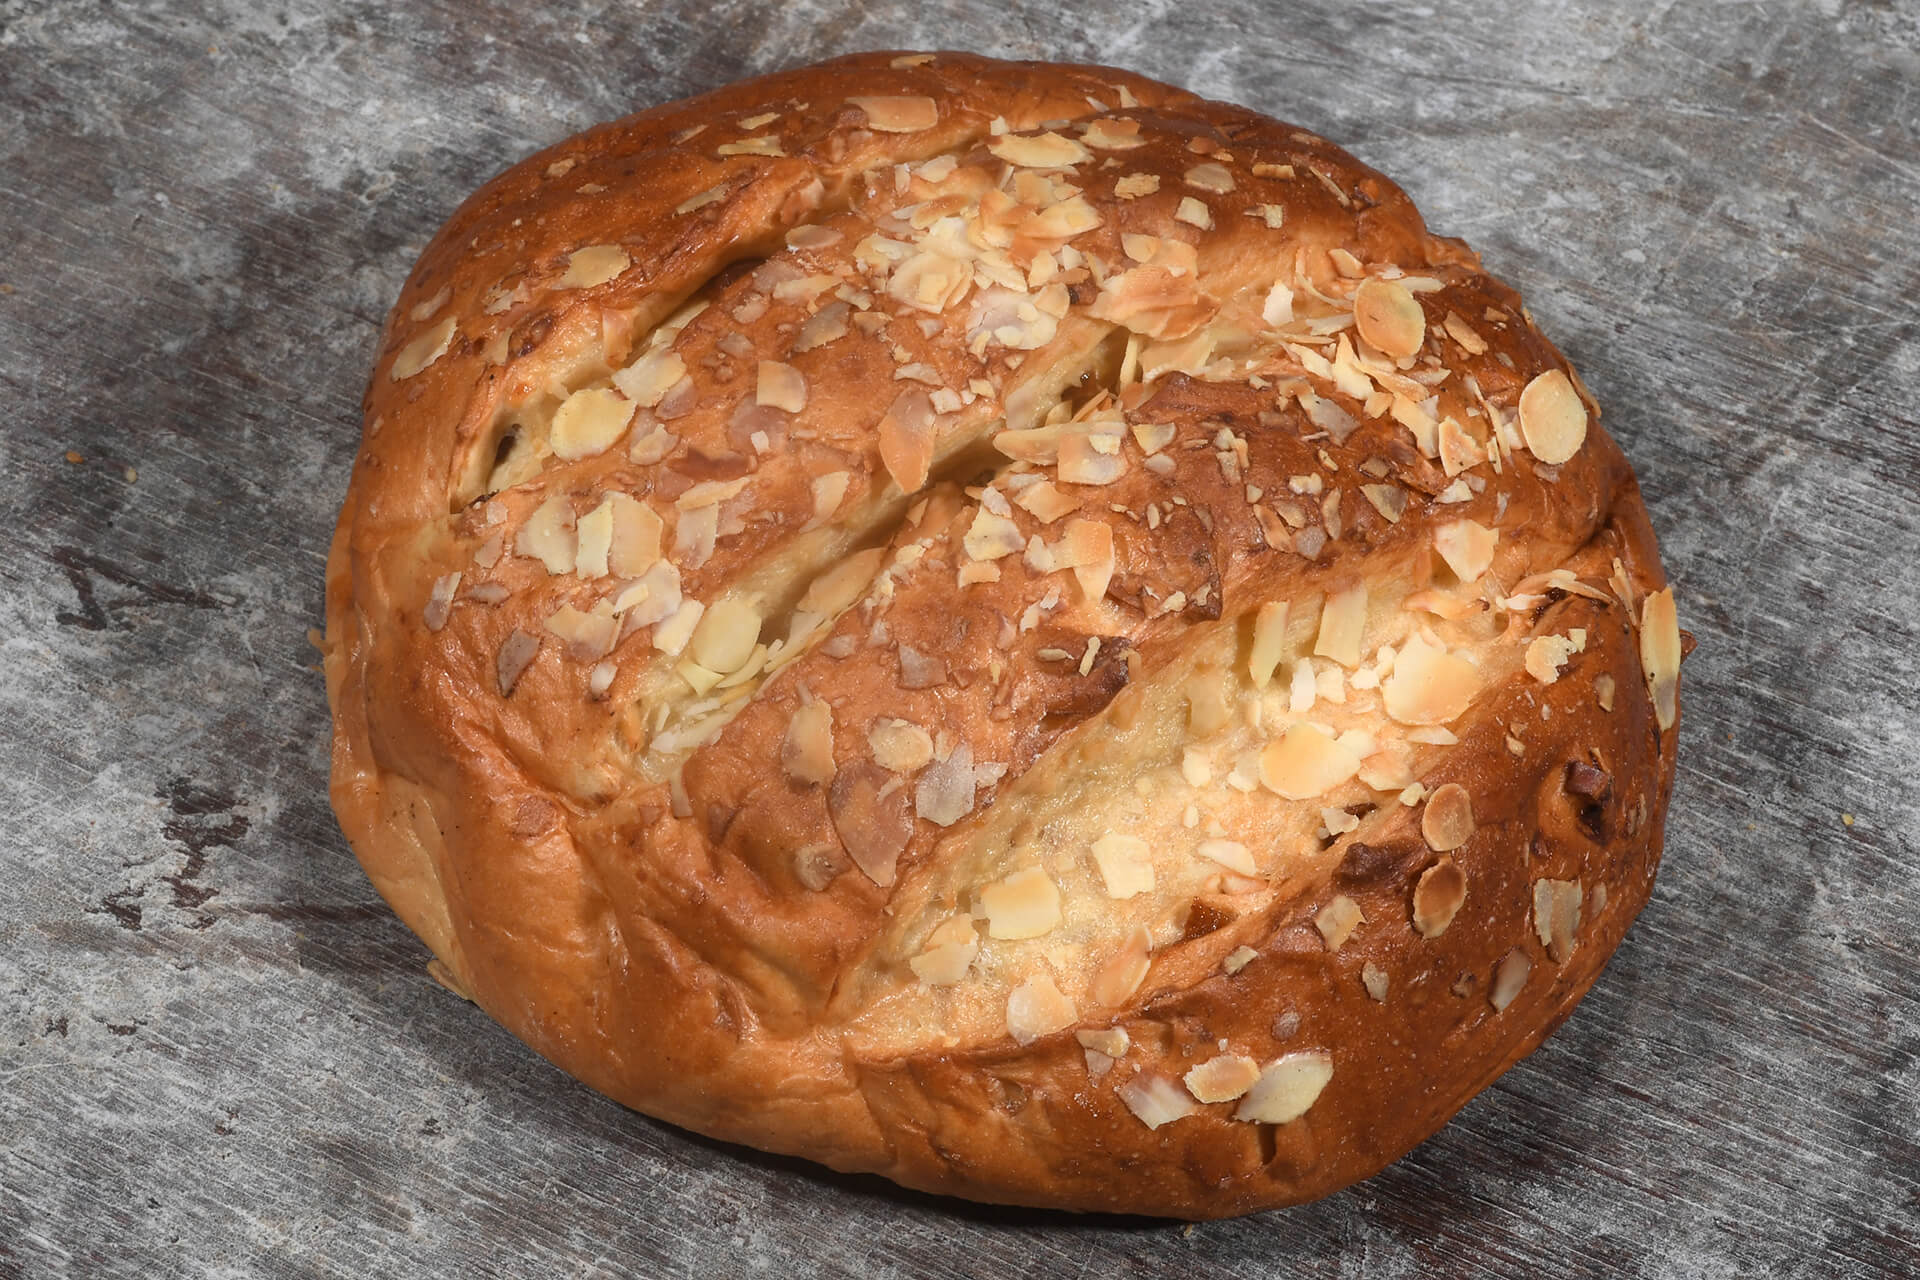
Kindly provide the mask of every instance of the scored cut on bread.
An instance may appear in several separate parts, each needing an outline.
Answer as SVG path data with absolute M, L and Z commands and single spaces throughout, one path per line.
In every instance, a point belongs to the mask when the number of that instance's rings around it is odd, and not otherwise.
M 464 203 L 423 254 L 391 315 L 366 400 L 366 428 L 328 563 L 326 651 L 336 813 L 373 883 L 434 954 L 433 972 L 566 1071 L 630 1106 L 704 1133 L 960 1196 L 1014 1203 L 1209 1219 L 1318 1197 L 1371 1174 L 1421 1141 L 1572 1011 L 1649 895 L 1673 773 L 1681 635 L 1636 480 L 1574 370 L 1464 243 L 1432 235 L 1400 188 L 1312 133 L 1113 69 L 876 52 L 764 77 L 589 130 L 511 168 Z

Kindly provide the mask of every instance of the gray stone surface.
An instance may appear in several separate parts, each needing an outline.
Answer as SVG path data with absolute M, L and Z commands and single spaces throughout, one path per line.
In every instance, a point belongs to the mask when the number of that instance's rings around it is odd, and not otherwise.
M 0 845 L 0 1276 L 725 1275 L 1855 1275 L 1920 1273 L 1920 782 L 1920 532 L 1920 8 L 1908 1 L 1636 6 L 1605 0 L 1507 0 L 1464 6 L 1023 0 L 1000 9 L 899 1 L 666 0 L 658 5 L 85 0 L 0 0 Z M 1642 921 L 1572 1022 L 1422 1149 L 1372 1181 L 1312 1207 L 1197 1228 L 998 1211 L 937 1201 L 700 1141 L 621 1110 L 561 1076 L 424 975 L 425 953 L 380 904 L 345 849 L 325 801 L 327 710 L 304 630 L 320 621 L 322 555 L 357 437 L 357 399 L 383 311 L 423 242 L 466 192 L 506 163 L 592 122 L 745 75 L 860 47 L 937 47 L 1115 62 L 1321 130 L 1404 183 L 1440 229 L 1470 237 L 1578 363 L 1641 474 L 1698 652 L 1686 667 L 1683 753 L 1663 875 Z

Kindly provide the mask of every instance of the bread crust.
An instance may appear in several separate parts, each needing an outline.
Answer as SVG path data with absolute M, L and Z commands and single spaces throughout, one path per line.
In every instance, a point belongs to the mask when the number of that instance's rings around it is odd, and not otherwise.
M 710 1135 L 975 1200 L 1208 1219 L 1317 1198 L 1375 1172 L 1424 1139 L 1570 1014 L 1649 895 L 1673 773 L 1678 632 L 1638 485 L 1572 368 L 1463 243 L 1432 236 L 1400 189 L 1317 136 L 1112 69 L 876 52 L 749 81 L 595 128 L 511 167 L 465 202 L 422 255 L 389 320 L 365 403 L 367 426 L 328 562 L 326 651 L 336 813 L 375 886 L 435 954 L 435 972 L 551 1061 L 626 1105 Z M 1368 761 L 1303 800 L 1278 741 L 1311 721 Z M 636 590 L 648 537 L 620 524 L 604 575 L 611 493 L 652 510 L 675 585 Z M 1117 898 L 1091 837 L 1142 833 L 1155 887 Z M 1390 715 L 1393 695 L 1444 700 L 1455 677 L 1471 699 L 1451 718 Z M 1052 929 L 1026 939 L 1003 901 L 1047 915 L 1035 868 L 1054 890 Z M 1136 925 L 1151 948 L 1136 987 L 1112 977 Z M 1295 1119 L 1237 1118 L 1280 1113 L 1322 1062 L 1332 1071 Z M 1309 773 L 1347 750 L 1304 736 Z M 838 604 L 826 576 L 851 563 L 854 599 Z M 1422 629 L 1448 657 L 1419 678 Z M 597 451 L 607 406 L 632 418 Z M 1259 606 L 1281 602 L 1286 627 L 1264 633 Z M 633 622 L 677 590 L 675 614 Z M 1248 1093 L 1249 1072 L 1292 1063 Z

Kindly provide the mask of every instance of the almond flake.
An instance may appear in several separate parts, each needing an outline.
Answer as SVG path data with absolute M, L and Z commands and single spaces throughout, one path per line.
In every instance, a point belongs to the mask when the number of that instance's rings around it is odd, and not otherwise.
M 1506 955 L 1496 967 L 1489 991 L 1489 1001 L 1497 1011 L 1505 1011 L 1524 987 L 1532 967 L 1532 960 L 1523 950 L 1516 948 Z
M 688 652 L 692 661 L 720 675 L 730 674 L 745 666 L 758 642 L 763 617 L 753 605 L 741 599 L 722 599 L 706 610 L 690 638 Z
M 1444 857 L 1426 870 L 1417 883 L 1413 898 L 1413 924 L 1422 937 L 1432 938 L 1442 936 L 1463 904 L 1466 891 L 1465 877 L 1450 857 Z
M 587 389 L 572 393 L 555 411 L 550 427 L 549 441 L 554 454 L 561 459 L 573 460 L 594 456 L 605 451 L 624 434 L 636 410 L 635 404 L 611 389 Z
M 1289 800 L 1306 800 L 1315 798 L 1352 778 L 1359 770 L 1362 758 L 1353 749 L 1315 725 L 1298 721 L 1279 738 L 1268 743 L 1260 752 L 1259 769 L 1261 782 L 1270 790 Z
M 1260 1067 L 1254 1059 L 1242 1055 L 1221 1054 L 1189 1070 L 1183 1078 L 1187 1089 L 1199 1102 L 1213 1104 L 1233 1101 L 1243 1096 L 1261 1076 Z
M 1206 191 L 1223 194 L 1232 192 L 1236 187 L 1231 174 L 1222 164 L 1208 162 L 1189 169 L 1182 177 L 1186 185 Z
M 689 213 L 721 199 L 725 193 L 725 183 L 711 187 L 688 198 L 675 207 L 674 212 L 678 214 Z
M 1010 1036 L 1019 1044 L 1026 1045 L 1041 1037 L 1064 1029 L 1076 1021 L 1077 1013 L 1072 1001 L 1060 991 L 1050 975 L 1041 972 L 1031 977 L 1010 993 L 1007 1005 L 1007 1025 Z
M 895 398 L 878 425 L 877 432 L 881 460 L 889 475 L 902 491 L 910 494 L 918 491 L 925 483 L 934 453 L 935 437 L 935 418 L 931 400 L 926 391 L 914 388 L 902 392 Z
M 613 383 L 626 398 L 639 406 L 651 408 L 659 405 L 665 395 L 685 378 L 686 370 L 681 355 L 668 350 L 651 353 L 613 376 Z
M 1421 823 L 1422 835 L 1428 845 L 1437 852 L 1450 852 L 1463 846 L 1471 837 L 1476 829 L 1470 793 L 1459 783 L 1446 783 L 1433 790 L 1427 800 Z
M 1261 604 L 1255 618 L 1249 661 L 1249 677 L 1256 688 L 1265 689 L 1270 682 L 1274 670 L 1284 653 L 1289 606 L 1287 601 L 1271 601 Z
M 1251 854 L 1246 845 L 1235 841 L 1215 839 L 1200 842 L 1195 849 L 1196 855 L 1217 863 L 1243 875 L 1254 876 L 1257 871 Z
M 1428 643 L 1418 634 L 1405 645 L 1396 658 L 1392 673 L 1381 686 L 1384 706 L 1390 718 L 1404 725 L 1441 725 L 1453 720 L 1465 711 L 1479 687 L 1479 673 L 1467 660 Z
M 987 919 L 989 937 L 1000 940 L 1015 940 L 1039 937 L 1051 932 L 1062 920 L 1059 889 L 1041 868 L 1031 867 L 982 887 L 978 894 L 979 908 Z
M 1132 928 L 1123 939 L 1120 947 L 1096 973 L 1089 987 L 1089 997 L 1102 1007 L 1118 1007 L 1134 995 L 1150 969 L 1151 935 L 1143 924 Z
M 614 279 L 631 266 L 631 259 L 625 250 L 618 245 L 604 244 L 582 248 L 569 255 L 567 268 L 554 287 L 561 289 L 573 289 L 594 287 Z
M 910 133 L 932 128 L 938 123 L 938 109 L 934 99 L 926 96 L 855 96 L 846 100 L 865 114 L 868 126 L 879 133 Z
M 1362 635 L 1367 618 L 1368 596 L 1366 584 L 1362 581 L 1329 595 L 1324 603 L 1314 651 L 1314 655 L 1329 658 L 1348 668 L 1356 667 L 1360 661 Z
M 1643 605 L 1640 633 L 1641 658 L 1650 695 L 1661 731 L 1671 729 L 1677 720 L 1677 688 L 1682 652 L 1673 593 L 1670 587 L 1646 597 Z M 1610 687 L 1602 703 L 1603 708 L 1610 709 L 1612 695 Z
M 1564 370 L 1552 369 L 1533 378 L 1524 389 L 1518 402 L 1521 432 L 1528 448 L 1539 462 L 1554 466 L 1566 462 L 1578 452 L 1586 437 L 1589 412 Z
M 1314 921 L 1316 927 L 1323 937 L 1329 951 L 1337 952 L 1349 938 L 1357 926 L 1365 922 L 1365 918 L 1359 906 L 1352 898 L 1345 895 L 1337 895 L 1316 913 Z
M 980 947 L 979 937 L 971 920 L 963 915 L 949 918 L 931 932 L 921 953 L 909 959 L 909 966 L 924 985 L 931 986 L 953 985 L 964 979 Z
M 1140 135 L 1140 125 L 1134 120 L 1104 117 L 1092 120 L 1082 132 L 1082 139 L 1086 145 L 1104 150 L 1129 150 L 1145 145 L 1145 141 Z
M 770 134 L 743 138 L 716 147 L 716 154 L 721 157 L 745 155 L 780 157 L 785 155 L 779 136 Z
M 782 763 L 787 775 L 802 783 L 819 785 L 831 782 L 836 770 L 833 749 L 831 709 L 824 702 L 816 701 L 797 708 L 791 717 L 782 747 Z
M 448 316 L 403 346 L 395 356 L 389 371 L 390 380 L 397 381 L 412 377 L 438 360 L 450 347 L 456 328 L 456 317 Z
M 1009 164 L 1021 167 L 1043 169 L 1068 168 L 1092 159 L 1090 153 L 1078 142 L 1054 132 L 1046 132 L 1036 135 L 1006 134 L 993 138 L 988 144 L 989 152 Z
M 1205 230 L 1213 228 L 1213 221 L 1211 211 L 1205 203 L 1194 197 L 1186 196 L 1181 199 L 1174 216 L 1176 220 Z
M 1198 1111 L 1199 1105 L 1188 1092 L 1164 1076 L 1144 1072 L 1135 1076 L 1115 1092 L 1130 1111 L 1150 1129 L 1156 1130 L 1161 1126 L 1191 1115 Z
M 1561 673 L 1560 669 L 1569 659 L 1574 650 L 1574 644 L 1568 637 L 1552 635 L 1536 637 L 1529 643 L 1525 652 L 1525 667 L 1528 673 L 1543 684 L 1553 684 L 1558 680 Z
M 1130 899 L 1140 893 L 1153 891 L 1155 883 L 1155 870 L 1150 848 L 1142 838 L 1117 834 L 1109 831 L 1091 845 L 1091 854 L 1102 877 L 1109 897 L 1116 900 Z
M 807 383 L 800 371 L 785 363 L 764 360 L 757 363 L 756 404 L 795 413 L 802 412 L 807 402 Z
M 1534 910 L 1536 933 L 1542 946 L 1546 947 L 1555 963 L 1565 963 L 1575 948 L 1581 908 L 1582 884 L 1578 881 L 1542 879 L 1534 882 Z
M 1238 1120 L 1261 1123 L 1282 1124 L 1295 1120 L 1311 1108 L 1331 1078 L 1333 1067 L 1331 1056 L 1323 1051 L 1305 1051 L 1286 1055 L 1267 1064 L 1244 1097 L 1234 1116 Z
M 576 559 L 575 517 L 568 499 L 562 493 L 550 496 L 529 516 L 516 535 L 514 546 L 516 554 L 540 560 L 549 574 L 568 574 L 574 571 Z
M 1158 192 L 1160 180 L 1158 175 L 1146 173 L 1135 173 L 1122 176 L 1115 182 L 1114 195 L 1120 199 L 1135 199 Z
M 1481 355 L 1488 349 L 1487 343 L 1471 326 L 1468 321 L 1456 312 L 1449 311 L 1443 322 L 1444 330 L 1470 355 Z
M 1498 530 L 1485 527 L 1472 520 L 1458 520 L 1437 526 L 1433 534 L 1435 549 L 1462 584 L 1472 584 L 1485 574 L 1491 563 L 1498 540 Z

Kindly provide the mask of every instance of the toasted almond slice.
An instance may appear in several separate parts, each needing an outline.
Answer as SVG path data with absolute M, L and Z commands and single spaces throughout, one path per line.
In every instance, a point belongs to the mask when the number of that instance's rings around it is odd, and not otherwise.
M 745 665 L 758 641 L 762 618 L 757 608 L 745 599 L 727 598 L 716 602 L 706 610 L 690 638 L 688 652 L 693 662 L 722 675 L 733 673 Z
M 927 730 L 906 720 L 883 717 L 875 721 L 868 733 L 868 744 L 875 762 L 890 771 L 903 774 L 916 772 L 932 761 L 935 745 Z
M 1128 1109 L 1150 1129 L 1156 1129 L 1166 1124 L 1193 1114 L 1199 1110 L 1199 1105 L 1186 1090 L 1164 1076 L 1141 1072 L 1116 1090 L 1117 1095 Z
M 1202 840 L 1194 850 L 1195 854 L 1245 876 L 1254 876 L 1257 870 L 1250 851 L 1245 844 L 1235 841 L 1220 839 Z
M 1523 949 L 1515 948 L 1504 957 L 1496 967 L 1489 993 L 1490 1004 L 1498 1011 L 1504 1011 L 1518 995 L 1523 988 L 1530 974 L 1532 961 Z
M 793 366 L 780 362 L 762 360 L 757 365 L 756 404 L 794 413 L 802 412 L 807 402 L 807 385 L 804 375 Z
M 799 610 L 826 618 L 835 617 L 864 593 L 878 572 L 886 554 L 885 548 L 875 547 L 850 554 L 811 582 L 797 606 Z
M 564 494 L 552 494 L 529 516 L 516 535 L 514 545 L 516 554 L 540 560 L 549 574 L 569 574 L 575 570 L 577 541 L 575 530 L 575 518 L 570 503 Z
M 1362 282 L 1355 291 L 1353 299 L 1355 327 L 1366 342 L 1393 359 L 1406 359 L 1418 353 L 1425 338 L 1425 314 L 1416 298 L 1398 281 L 1371 276 Z
M 569 255 L 567 268 L 554 287 L 561 289 L 590 288 L 614 279 L 631 265 L 631 260 L 625 249 L 617 245 L 603 244 L 578 249 Z
M 1298 721 L 1279 738 L 1269 742 L 1260 753 L 1259 768 L 1261 782 L 1270 790 L 1289 800 L 1304 800 L 1316 798 L 1353 777 L 1359 770 L 1362 758 L 1354 749 L 1313 724 Z
M 1090 153 L 1077 141 L 1050 131 L 1036 135 L 1006 134 L 993 138 L 988 144 L 989 152 L 1007 163 L 1020 167 L 1046 169 L 1071 167 L 1092 159 Z
M 1640 634 L 1641 656 L 1647 683 L 1659 726 L 1664 731 L 1673 727 L 1677 720 L 1677 687 L 1682 652 L 1673 593 L 1670 587 L 1647 596 L 1643 605 Z
M 1364 580 L 1329 594 L 1324 604 L 1314 651 L 1315 656 L 1327 657 L 1347 668 L 1356 667 L 1360 661 L 1362 636 L 1367 617 L 1368 589 Z
M 1466 886 L 1464 875 L 1450 857 L 1444 857 L 1426 870 L 1417 883 L 1413 898 L 1413 924 L 1422 936 L 1432 938 L 1442 935 L 1451 923 L 1464 901 Z
M 1150 847 L 1144 839 L 1108 832 L 1091 844 L 1091 854 L 1106 886 L 1109 897 L 1116 900 L 1130 899 L 1140 893 L 1153 891 L 1155 883 L 1155 870 Z
M 1044 870 L 1038 867 L 1030 867 L 982 887 L 978 896 L 980 907 L 987 920 L 989 936 L 994 939 L 1013 940 L 1040 937 L 1052 931 L 1061 921 L 1061 896 L 1057 887 Z
M 971 559 L 978 561 L 996 560 L 1021 551 L 1026 545 L 1017 525 L 1013 521 L 988 510 L 983 506 L 976 513 L 963 540 L 963 547 Z
M 1565 963 L 1575 948 L 1581 912 L 1582 886 L 1578 880 L 1541 879 L 1534 882 L 1534 900 L 1536 935 L 1556 963 Z
M 672 349 L 650 353 L 613 376 L 614 385 L 633 403 L 648 408 L 658 406 L 667 393 L 682 381 L 686 374 L 685 364 L 680 355 Z
M 1151 934 L 1143 924 L 1127 932 L 1120 947 L 1095 975 L 1089 987 L 1089 996 L 1096 1004 L 1107 1007 L 1118 1007 L 1130 998 L 1139 988 L 1149 970 L 1152 945 Z
M 1261 1068 L 1253 1058 L 1235 1054 L 1221 1054 L 1189 1070 L 1183 1078 L 1187 1089 L 1199 1102 L 1212 1104 L 1233 1101 L 1243 1096 L 1261 1076 Z
M 1104 597 L 1115 567 L 1112 528 L 1102 522 L 1075 518 L 1068 522 L 1062 541 L 1071 558 L 1072 571 L 1087 600 L 1096 603 Z
M 877 429 L 881 459 L 889 475 L 903 491 L 910 494 L 918 491 L 925 484 L 935 448 L 934 411 L 930 396 L 923 388 L 914 388 L 900 392 L 882 418 Z
M 1007 1025 L 1010 1036 L 1019 1044 L 1026 1045 L 1043 1036 L 1065 1029 L 1075 1021 L 1077 1012 L 1072 1001 L 1060 991 L 1051 975 L 1037 972 L 1010 993 L 1007 1006 Z
M 782 749 L 782 764 L 787 774 L 798 782 L 816 785 L 830 783 L 835 773 L 831 709 L 825 702 L 817 701 L 798 707 L 790 718 Z
M 456 318 L 450 315 L 424 331 L 400 349 L 388 371 L 390 380 L 397 381 L 412 377 L 438 360 L 450 347 L 456 328 Z
M 1237 1120 L 1260 1123 L 1283 1124 L 1298 1118 L 1313 1106 L 1334 1073 L 1331 1055 L 1321 1051 L 1305 1051 L 1288 1054 L 1267 1064 L 1244 1097 L 1234 1116 Z
M 1359 924 L 1365 923 L 1365 917 L 1359 905 L 1348 895 L 1337 895 L 1316 913 L 1314 921 L 1316 927 L 1323 937 L 1329 951 L 1339 951 Z
M 1188 169 L 1183 176 L 1184 184 L 1198 189 L 1220 194 L 1230 193 L 1235 190 L 1235 182 L 1229 170 L 1218 162 L 1207 162 Z
M 599 455 L 624 436 L 637 406 L 612 389 L 590 388 L 574 392 L 555 411 L 550 427 L 549 442 L 556 457 L 573 460 Z
M 1438 787 L 1428 796 L 1421 820 L 1422 835 L 1428 845 L 1437 852 L 1450 852 L 1466 844 L 1476 829 L 1470 794 L 1465 787 L 1457 783 L 1447 783 Z
M 1211 210 L 1204 202 L 1194 197 L 1187 196 L 1181 198 L 1175 213 L 1175 220 L 1191 225 L 1203 230 L 1211 229 L 1214 225 Z
M 1265 689 L 1271 681 L 1272 674 L 1284 653 L 1289 606 L 1287 601 L 1270 601 L 1262 604 L 1256 613 L 1249 662 L 1249 677 L 1256 688 Z
M 868 127 L 878 132 L 895 133 L 910 133 L 932 128 L 938 123 L 938 107 L 932 97 L 916 96 L 852 96 L 846 100 L 865 114 Z
M 1136 120 L 1109 117 L 1099 117 L 1090 122 L 1083 131 L 1082 138 L 1086 145 L 1104 150 L 1130 150 L 1145 145 L 1145 139 L 1140 136 L 1140 126 Z
M 1382 696 L 1388 715 L 1399 723 L 1409 725 L 1442 725 L 1455 719 L 1464 712 L 1480 686 L 1479 671 L 1462 657 L 1430 645 L 1418 634 L 1405 645 L 1395 660 L 1393 672 L 1382 685 Z
M 909 966 L 922 983 L 929 986 L 953 985 L 964 979 L 980 948 L 979 938 L 972 921 L 967 916 L 952 916 L 931 932 L 921 953 L 909 959 Z
M 1566 462 L 1578 452 L 1586 436 L 1588 425 L 1588 410 L 1566 373 L 1554 368 L 1533 378 L 1522 392 L 1519 402 L 1521 432 L 1528 448 L 1540 462 L 1555 465 Z
M 1490 567 L 1498 540 L 1498 530 L 1485 527 L 1474 521 L 1461 519 L 1436 526 L 1433 537 L 1435 548 L 1460 582 L 1469 584 L 1478 580 Z

